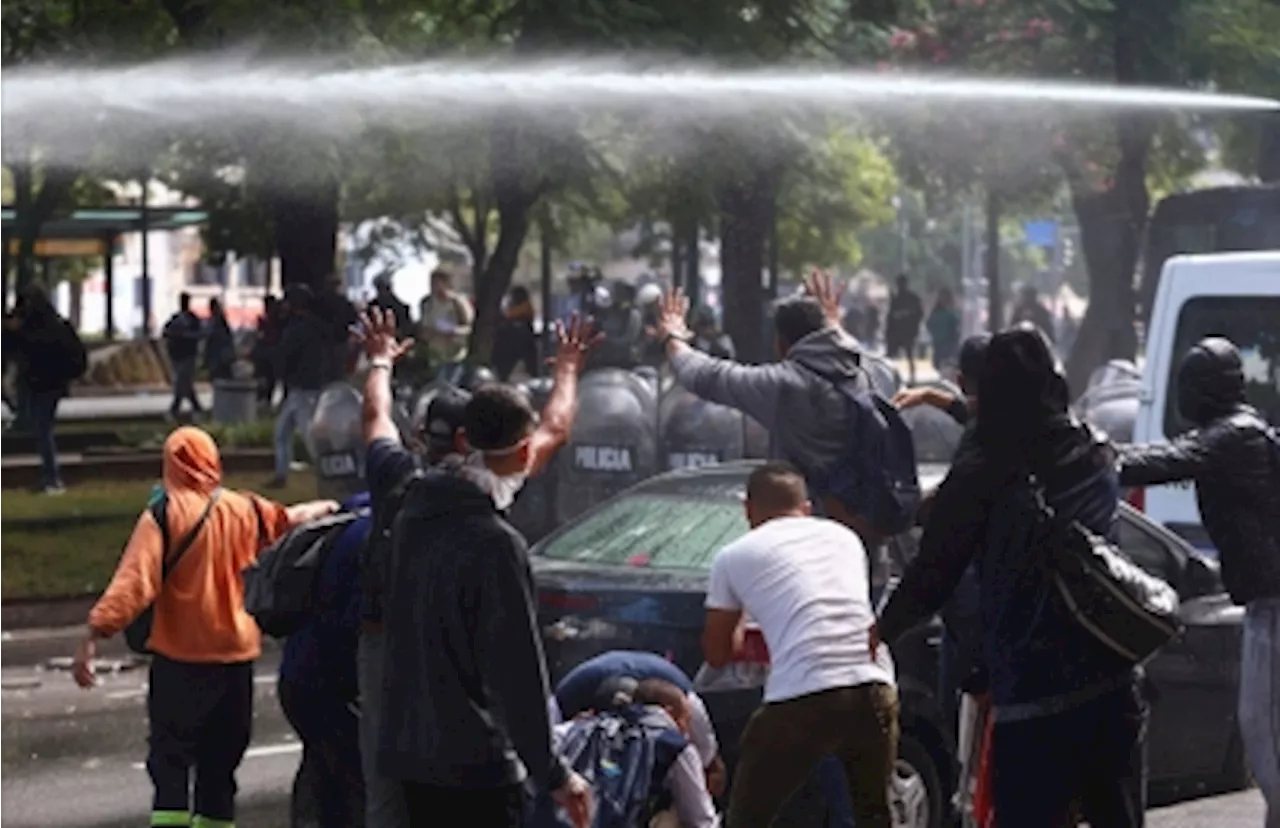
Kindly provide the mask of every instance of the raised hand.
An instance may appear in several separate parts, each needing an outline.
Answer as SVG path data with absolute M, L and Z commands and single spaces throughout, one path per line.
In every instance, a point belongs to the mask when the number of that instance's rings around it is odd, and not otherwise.
M 689 309 L 689 301 L 681 289 L 677 288 L 672 291 L 665 292 L 659 304 L 656 334 L 659 339 L 664 341 L 670 337 L 687 341 L 694 336 L 688 326 L 687 320 Z
M 585 361 L 587 352 L 605 338 L 602 333 L 593 333 L 593 324 L 575 313 L 571 317 L 567 326 L 557 320 L 555 327 L 557 342 L 557 351 L 552 363 L 556 369 L 569 369 L 579 374 Z
M 837 283 L 830 274 L 816 269 L 804 282 L 805 292 L 819 301 L 829 325 L 836 327 L 841 327 L 843 323 L 842 300 L 848 284 L 841 285 Z
M 398 341 L 395 314 L 374 306 L 362 313 L 359 327 L 352 331 L 353 338 L 362 345 L 366 356 L 370 361 L 381 358 L 394 362 L 412 350 L 414 343 L 413 338 Z

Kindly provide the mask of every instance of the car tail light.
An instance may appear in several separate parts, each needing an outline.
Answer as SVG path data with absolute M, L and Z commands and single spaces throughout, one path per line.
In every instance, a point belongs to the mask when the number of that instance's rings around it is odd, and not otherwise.
M 580 611 L 597 609 L 600 603 L 598 597 L 578 593 L 558 591 L 540 591 L 539 596 L 539 603 L 542 608 L 560 611 Z
M 1125 499 L 1132 507 L 1139 511 L 1145 512 L 1145 487 L 1134 487 L 1128 491 Z

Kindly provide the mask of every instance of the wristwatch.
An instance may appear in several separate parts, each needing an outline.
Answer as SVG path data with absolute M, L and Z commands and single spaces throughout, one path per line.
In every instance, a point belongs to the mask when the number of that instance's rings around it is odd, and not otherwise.
M 688 335 L 682 335 L 673 332 L 666 334 L 661 343 L 664 348 L 673 340 L 688 343 L 691 337 Z
M 380 358 L 375 358 L 370 361 L 370 369 L 376 369 L 380 368 L 390 371 L 393 367 L 392 361 L 384 357 L 378 357 Z

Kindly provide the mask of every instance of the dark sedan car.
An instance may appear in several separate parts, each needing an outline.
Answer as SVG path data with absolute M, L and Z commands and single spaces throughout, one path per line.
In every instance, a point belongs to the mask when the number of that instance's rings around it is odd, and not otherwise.
M 553 682 L 584 660 L 611 649 L 641 649 L 665 655 L 692 676 L 703 666 L 700 642 L 709 565 L 716 552 L 748 530 L 742 506 L 746 478 L 754 464 L 743 462 L 674 472 L 648 480 L 566 524 L 535 547 L 533 566 L 539 593 L 539 618 Z M 1164 783 L 1242 773 L 1234 713 L 1238 671 L 1241 612 L 1226 598 L 1214 564 L 1201 558 L 1181 540 L 1127 507 L 1121 509 L 1121 545 L 1136 562 L 1180 588 L 1188 631 L 1150 664 L 1154 703 L 1150 749 L 1151 780 Z M 943 721 L 936 694 L 939 627 L 937 621 L 914 630 L 894 646 L 902 708 L 902 739 L 894 796 L 896 825 L 933 828 L 945 824 L 954 783 L 954 723 Z M 763 671 L 743 669 L 740 680 L 718 683 L 703 694 L 716 726 L 727 761 L 732 767 L 741 730 L 762 696 Z M 787 825 L 821 825 L 823 806 L 815 791 L 805 788 L 783 817 Z M 926 487 L 940 479 L 945 466 L 922 467 L 921 480 Z M 872 589 L 883 589 L 886 573 L 882 568 Z M 897 560 L 888 567 L 889 576 L 903 563 Z

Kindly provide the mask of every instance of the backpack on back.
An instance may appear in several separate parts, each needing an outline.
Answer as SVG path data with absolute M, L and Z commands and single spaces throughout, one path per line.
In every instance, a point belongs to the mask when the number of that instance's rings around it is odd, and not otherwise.
M 72 324 L 67 319 L 58 318 L 57 323 L 56 350 L 50 357 L 54 362 L 61 378 L 69 382 L 80 379 L 88 370 L 88 357 L 87 350 Z
M 821 499 L 830 516 L 861 533 L 885 538 L 911 529 L 920 505 L 921 496 L 912 434 L 897 409 L 875 390 L 866 370 L 862 369 L 866 383 L 827 380 L 845 397 L 848 418 L 846 448 L 834 464 L 822 471 L 806 470 L 806 477 L 813 493 Z
M 595 798 L 595 811 L 591 828 L 646 828 L 654 815 L 670 804 L 664 785 L 667 774 L 688 743 L 677 730 L 654 720 L 641 705 L 627 707 L 574 719 L 560 745 L 560 752 L 572 767 L 592 788 Z
M 278 638 L 287 637 L 302 627 L 312 615 L 316 581 L 329 553 L 349 526 L 365 514 L 365 510 L 342 512 L 315 520 L 294 528 L 259 555 L 257 559 L 244 570 L 244 605 L 247 612 L 254 617 L 263 633 Z

